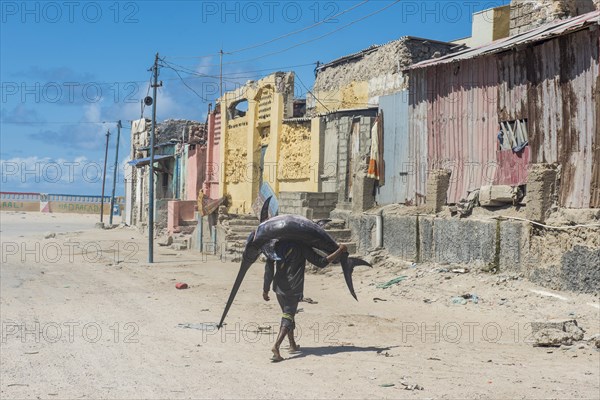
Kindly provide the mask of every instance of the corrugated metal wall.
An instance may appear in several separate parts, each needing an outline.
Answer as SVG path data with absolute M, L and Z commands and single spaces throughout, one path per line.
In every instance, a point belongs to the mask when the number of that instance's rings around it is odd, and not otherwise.
M 427 181 L 428 159 L 428 111 L 431 106 L 428 96 L 428 84 L 426 70 L 416 70 L 410 74 L 409 89 L 409 147 L 410 157 L 413 162 L 415 185 L 415 205 L 420 205 L 425 203 Z
M 501 184 L 518 185 L 526 182 L 528 163 L 558 163 L 563 167 L 559 198 L 560 206 L 571 208 L 600 207 L 600 135 L 598 102 L 600 98 L 598 57 L 599 51 L 599 30 L 586 29 L 521 49 L 417 69 L 410 71 L 409 135 L 411 154 L 419 153 L 421 146 L 426 145 L 429 168 L 444 168 L 452 170 L 451 182 L 448 192 L 448 203 L 454 203 L 467 196 L 467 192 L 486 184 Z M 519 154 L 498 150 L 497 137 L 499 121 L 506 121 L 527 118 L 529 147 Z M 417 193 L 425 193 L 426 174 L 419 170 L 416 175 Z
M 448 203 L 455 203 L 466 197 L 469 191 L 476 189 L 489 182 L 488 174 L 489 162 L 495 160 L 498 121 L 496 109 L 497 76 L 496 69 L 488 67 L 493 60 L 490 56 L 463 61 L 458 64 L 443 64 L 411 73 L 411 86 L 414 98 L 409 116 L 412 129 L 411 137 L 419 140 L 418 147 L 427 147 L 429 169 L 443 168 L 452 170 L 450 185 L 448 192 Z M 420 176 L 421 193 L 425 194 L 426 175 L 421 172 Z
M 527 119 L 532 163 L 559 163 L 562 168 L 559 201 L 560 207 L 575 208 L 600 207 L 600 170 L 597 166 L 600 162 L 600 129 L 598 122 L 599 31 L 586 29 L 581 31 L 550 40 L 517 52 L 507 52 L 499 55 L 497 59 L 500 80 L 498 91 L 499 95 L 498 112 L 502 119 Z
M 410 200 L 414 201 L 416 188 L 415 181 L 415 171 L 410 161 L 410 156 L 408 118 L 408 89 L 392 95 L 379 97 L 379 108 L 383 111 L 384 127 L 384 150 L 385 172 L 385 185 L 380 188 L 376 198 L 378 204 L 382 205 L 398 203 L 405 203 Z

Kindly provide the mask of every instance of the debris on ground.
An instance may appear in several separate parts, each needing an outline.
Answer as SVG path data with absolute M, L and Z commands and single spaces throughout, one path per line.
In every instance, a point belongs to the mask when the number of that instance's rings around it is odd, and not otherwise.
M 187 283 L 184 283 L 180 282 L 175 285 L 176 288 L 181 290 L 182 289 L 188 289 L 188 287 Z
M 465 305 L 469 302 L 461 296 L 457 296 L 452 298 L 451 299 L 452 304 Z
M 386 289 L 399 283 L 408 278 L 407 276 L 400 276 L 398 277 L 393 279 L 387 282 L 375 285 L 377 286 L 375 287 L 382 289 Z
M 178 328 L 191 329 L 199 330 L 204 331 L 215 331 L 218 329 L 216 323 L 179 323 L 177 326 Z
M 457 269 L 452 269 L 451 272 L 459 274 L 469 273 L 469 269 L 467 268 L 455 268 Z
M 570 345 L 574 342 L 583 340 L 585 331 L 579 327 L 576 320 L 553 320 L 549 321 L 540 321 L 531 323 L 534 347 L 558 347 L 562 345 Z
M 404 382 L 402 382 L 400 383 L 404 386 L 404 390 L 408 390 L 412 391 L 417 390 L 424 390 L 424 389 L 421 385 L 417 384 L 408 384 Z
M 595 345 L 596 348 L 600 348 L 600 334 L 596 334 L 592 336 L 587 340 L 593 345 Z
M 306 297 L 308 298 L 304 298 L 300 301 L 308 303 L 309 304 L 318 304 L 318 302 L 313 300 L 313 299 Z
M 169 235 L 164 240 L 158 241 L 158 245 L 161 246 L 166 247 L 164 246 L 169 246 L 173 244 L 173 237 L 170 235 Z
M 49 239 L 54 238 L 56 237 L 56 233 L 52 232 L 46 232 L 44 235 L 44 239 Z
M 374 300 L 372 301 L 376 302 L 383 301 L 387 301 L 386 299 L 378 298 L 380 297 L 376 297 L 372 299 Z
M 464 305 L 468 303 L 469 299 L 473 304 L 478 304 L 479 300 L 479 298 L 476 294 L 472 294 L 468 293 L 460 296 L 456 296 L 451 298 L 451 303 L 454 304 Z

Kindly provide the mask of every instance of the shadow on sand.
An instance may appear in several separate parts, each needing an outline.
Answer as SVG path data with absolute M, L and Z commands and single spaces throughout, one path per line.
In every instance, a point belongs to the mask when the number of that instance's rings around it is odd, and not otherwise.
M 323 356 L 334 355 L 343 353 L 366 352 L 370 352 L 381 353 L 400 346 L 378 347 L 372 346 L 364 347 L 349 345 L 338 345 L 340 346 L 316 347 L 301 347 L 300 352 L 295 354 L 291 354 L 287 359 L 289 360 L 311 356 Z

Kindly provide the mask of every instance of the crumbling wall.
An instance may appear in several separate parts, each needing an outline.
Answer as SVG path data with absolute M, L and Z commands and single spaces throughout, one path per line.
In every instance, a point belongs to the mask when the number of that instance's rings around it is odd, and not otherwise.
M 451 172 L 448 170 L 440 169 L 430 171 L 428 176 L 427 183 L 426 212 L 429 213 L 436 213 L 441 211 L 443 206 L 446 204 L 447 194 L 450 182 Z
M 196 121 L 176 119 L 169 119 L 157 124 L 156 129 L 155 144 L 163 143 L 172 140 L 182 140 L 183 137 L 186 142 L 193 134 L 202 135 L 198 132 L 204 132 L 206 128 L 205 124 Z M 151 125 L 148 129 L 151 130 Z
M 280 149 L 278 165 L 280 167 L 279 176 L 279 181 L 290 180 L 302 180 L 309 179 L 311 175 L 310 170 L 311 134 L 310 123 L 284 123 L 280 135 Z
M 404 37 L 381 46 L 375 46 L 353 55 L 347 56 L 321 67 L 318 71 L 313 90 L 314 95 L 319 101 L 309 96 L 307 100 L 307 107 L 311 114 L 334 110 L 365 107 L 378 104 L 379 96 L 391 94 L 407 87 L 407 80 L 401 72 L 408 66 L 435 56 L 440 56 L 449 53 L 455 45 L 453 44 L 408 37 Z
M 558 169 L 556 165 L 546 164 L 532 164 L 528 167 L 527 190 L 527 201 L 526 214 L 528 219 L 539 222 L 544 222 L 549 213 L 552 206 L 556 204 L 557 182 Z
M 245 179 L 248 166 L 248 151 L 247 138 L 248 116 L 228 121 L 227 135 L 225 141 L 225 163 L 224 167 L 225 181 L 231 184 L 236 184 L 241 182 Z
M 510 8 L 510 35 L 512 36 L 527 31 L 556 20 L 572 17 L 600 9 L 600 0 L 512 0 Z
M 525 262 L 521 264 L 522 270 L 529 279 L 544 286 L 554 289 L 562 289 L 595 293 L 600 291 L 600 240 L 600 228 L 581 228 L 554 230 L 533 227 L 528 229 L 528 236 L 529 244 L 526 250 Z M 589 223 L 600 223 L 600 214 L 598 219 L 587 222 Z

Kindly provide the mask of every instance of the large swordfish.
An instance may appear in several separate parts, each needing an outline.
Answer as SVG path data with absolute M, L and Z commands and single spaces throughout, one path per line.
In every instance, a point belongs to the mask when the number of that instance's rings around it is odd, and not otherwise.
M 243 254 L 241 265 L 219 324 L 218 328 L 222 327 L 225 318 L 249 268 L 258 258 L 261 252 L 271 259 L 277 260 L 279 258 L 274 249 L 274 245 L 278 239 L 302 243 L 327 254 L 335 252 L 339 246 L 333 238 L 323 229 L 322 224 L 317 223 L 298 215 L 286 215 L 278 216 L 268 219 L 269 197 L 264 203 L 261 214 L 261 222 L 257 229 L 249 235 Z M 357 258 L 350 257 L 345 251 L 340 257 L 339 261 L 342 267 L 346 283 L 352 296 L 357 300 L 352 281 L 352 273 L 355 266 L 361 265 L 372 266 L 365 261 Z

